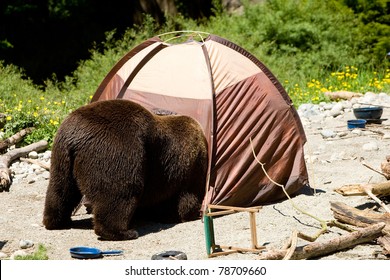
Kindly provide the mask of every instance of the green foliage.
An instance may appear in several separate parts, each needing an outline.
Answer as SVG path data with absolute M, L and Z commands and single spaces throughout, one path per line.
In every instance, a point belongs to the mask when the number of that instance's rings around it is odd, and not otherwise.
M 362 24 L 360 30 L 360 37 L 364 46 L 368 48 L 369 57 L 372 58 L 374 64 L 381 64 L 384 60 L 385 55 L 390 49 L 390 0 L 339 0 L 353 10 L 355 14 Z
M 56 98 L 61 97 L 61 94 L 57 88 L 57 94 L 46 94 L 42 88 L 38 87 L 25 77 L 22 70 L 14 66 L 10 65 L 6 66 L 0 60 L 0 91 L 2 94 L 0 98 L 0 112 L 7 114 L 5 126 L 1 129 L 4 133 L 3 139 L 9 137 L 21 130 L 28 127 L 35 127 L 34 132 L 24 138 L 21 145 L 28 144 L 44 139 L 51 143 L 55 132 L 63 118 L 69 113 L 68 104 L 73 104 L 60 99 L 57 102 Z M 68 99 L 71 100 L 71 95 Z
M 210 24 L 205 28 L 211 28 L 211 32 L 228 38 L 247 49 L 261 60 L 282 80 L 298 75 L 301 80 L 320 76 L 327 71 L 333 71 L 344 64 L 355 65 L 369 65 L 371 59 L 365 56 L 364 50 L 360 50 L 358 38 L 359 30 L 359 23 L 350 10 L 334 1 L 270 0 L 263 4 L 256 5 L 246 4 L 244 13 L 232 16 L 225 14 L 217 18 L 213 18 Z
M 30 255 L 24 256 L 19 256 L 15 257 L 15 260 L 47 260 L 49 259 L 47 254 L 47 250 L 45 246 L 43 244 L 39 244 L 37 251 Z

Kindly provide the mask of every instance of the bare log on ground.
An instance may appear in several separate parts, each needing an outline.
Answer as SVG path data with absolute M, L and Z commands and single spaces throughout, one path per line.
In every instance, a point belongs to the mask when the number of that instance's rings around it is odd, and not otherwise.
M 27 134 L 31 133 L 34 129 L 33 127 L 28 127 L 30 128 L 23 129 L 18 132 L 12 136 L 0 142 L 0 152 L 2 152 L 6 150 L 9 147 L 21 141 Z
M 369 242 L 377 238 L 382 235 L 382 231 L 385 226 L 385 223 L 379 223 L 363 228 L 359 229 L 353 232 L 345 234 L 327 241 L 321 242 L 314 242 L 304 246 L 297 247 L 294 252 L 291 256 L 291 259 L 297 260 L 300 259 L 308 259 L 327 255 L 353 247 L 357 245 Z M 261 254 L 258 259 L 263 260 L 282 260 L 287 253 L 287 249 L 282 249 L 280 250 L 272 250 Z
M 390 236 L 386 235 L 379 237 L 377 241 L 378 241 L 378 242 L 383 248 L 383 253 L 386 255 L 390 255 Z
M 323 94 L 327 96 L 332 100 L 336 100 L 340 99 L 349 100 L 353 98 L 354 97 L 359 97 L 363 96 L 362 93 L 351 92 L 347 91 L 337 91 L 335 92 L 326 92 Z
M 38 152 L 44 150 L 48 147 L 48 142 L 44 140 L 39 141 L 24 147 L 15 149 L 10 151 L 5 154 L 0 156 L 0 191 L 9 191 L 10 186 L 12 181 L 11 180 L 11 176 L 9 168 L 11 162 L 18 158 L 22 157 L 33 151 L 37 151 Z
M 341 187 L 334 190 L 335 191 L 340 194 L 344 196 L 362 196 L 367 195 L 365 188 L 367 185 L 371 186 L 371 192 L 378 197 L 389 196 L 390 194 L 390 181 L 385 182 L 373 184 L 357 184 L 345 185 Z
M 385 223 L 385 226 L 383 230 L 383 234 L 390 236 L 390 213 L 378 213 L 371 210 L 360 210 L 354 207 L 352 207 L 340 202 L 331 202 L 331 209 L 335 218 L 341 222 L 360 227 L 364 227 L 381 222 Z

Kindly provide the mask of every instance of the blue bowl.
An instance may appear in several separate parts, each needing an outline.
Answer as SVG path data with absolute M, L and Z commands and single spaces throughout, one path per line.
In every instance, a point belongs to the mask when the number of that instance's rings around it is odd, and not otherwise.
M 348 129 L 362 128 L 366 128 L 365 127 L 367 121 L 363 119 L 358 119 L 354 120 L 349 120 L 347 121 L 347 125 Z

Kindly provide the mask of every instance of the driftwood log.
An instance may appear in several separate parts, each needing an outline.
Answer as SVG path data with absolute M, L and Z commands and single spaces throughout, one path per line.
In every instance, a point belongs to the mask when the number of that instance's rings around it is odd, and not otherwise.
M 354 247 L 356 245 L 369 242 L 377 238 L 382 235 L 382 231 L 386 224 L 382 222 L 383 223 L 377 223 L 340 236 L 327 241 L 321 242 L 313 242 L 308 244 L 304 246 L 296 247 L 290 258 L 295 260 L 302 259 L 308 259 L 328 255 L 333 253 L 339 251 Z M 272 250 L 261 254 L 257 259 L 264 260 L 281 260 L 288 253 L 288 249 L 283 249 L 279 250 Z
M 34 129 L 34 127 L 30 127 L 21 130 L 12 136 L 0 142 L 0 152 L 2 152 L 6 150 L 9 147 L 21 141 L 27 134 L 31 133 Z
M 39 141 L 24 147 L 15 149 L 10 151 L 5 154 L 0 156 L 0 191 L 9 191 L 10 186 L 12 182 L 11 179 L 9 167 L 12 161 L 16 159 L 24 156 L 33 151 L 37 151 L 38 152 L 44 150 L 48 147 L 48 142 L 44 140 Z
M 386 255 L 390 255 L 390 236 L 386 235 L 379 237 L 377 240 L 379 244 L 383 247 L 383 253 Z
M 364 184 L 350 185 L 346 185 L 340 188 L 334 190 L 337 192 L 345 196 L 363 195 L 367 195 L 380 205 L 386 212 L 390 213 L 390 208 L 382 201 L 377 197 L 382 197 L 389 196 L 390 194 L 390 183 L 388 180 L 387 182 L 374 184 Z
M 339 188 L 335 189 L 336 192 L 344 196 L 362 196 L 367 195 L 365 188 L 365 186 L 370 185 L 371 187 L 371 192 L 375 195 L 379 197 L 388 196 L 390 195 L 390 180 L 385 182 L 373 184 L 357 184 L 345 185 Z
M 361 93 L 352 92 L 346 91 L 337 91 L 335 92 L 325 92 L 324 95 L 328 97 L 332 100 L 336 100 L 341 99 L 349 100 L 353 98 L 354 97 L 360 97 L 364 95 Z
M 375 212 L 371 210 L 360 210 L 354 207 L 349 206 L 344 203 L 340 202 L 331 202 L 331 209 L 335 218 L 336 219 L 341 222 L 360 227 L 366 227 L 370 225 L 379 223 L 381 222 L 385 223 L 385 227 L 383 229 L 383 234 L 390 236 L 390 213 L 381 213 Z

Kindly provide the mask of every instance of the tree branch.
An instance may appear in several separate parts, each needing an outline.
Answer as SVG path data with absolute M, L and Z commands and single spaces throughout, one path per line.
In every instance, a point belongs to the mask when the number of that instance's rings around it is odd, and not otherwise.
M 48 142 L 44 140 L 39 141 L 24 147 L 15 149 L 8 152 L 0 157 L 0 191 L 9 191 L 10 186 L 12 182 L 10 173 L 9 166 L 11 162 L 20 157 L 22 157 L 33 151 L 37 151 L 45 150 L 48 146 Z
M 0 143 L 0 152 L 2 152 L 8 148 L 9 147 L 21 141 L 27 134 L 31 133 L 34 129 L 34 127 L 30 127 L 21 130 L 12 136 L 8 138 L 1 142 Z

